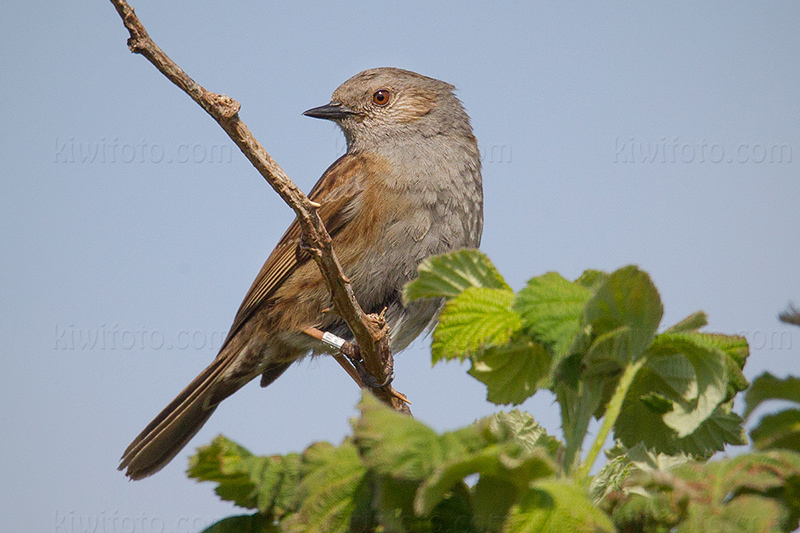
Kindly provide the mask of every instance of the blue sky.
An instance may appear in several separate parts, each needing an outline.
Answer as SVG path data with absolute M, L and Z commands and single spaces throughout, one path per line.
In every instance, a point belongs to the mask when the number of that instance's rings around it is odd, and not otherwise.
M 746 335 L 753 348 L 746 375 L 799 373 L 800 334 L 775 319 L 790 299 L 800 300 L 800 244 L 797 212 L 800 195 L 800 7 L 795 3 L 582 3 L 356 2 L 340 5 L 295 2 L 290 4 L 134 1 L 133 5 L 155 41 L 199 83 L 242 102 L 241 116 L 278 163 L 306 191 L 345 147 L 335 125 L 301 116 L 303 110 L 326 103 L 335 87 L 355 73 L 376 66 L 398 66 L 453 83 L 471 116 L 483 155 L 486 219 L 482 248 L 516 289 L 532 276 L 553 270 L 574 278 L 587 268 L 611 270 L 635 262 L 651 274 L 664 300 L 666 326 L 701 308 L 711 316 L 709 330 Z M 238 510 L 217 500 L 211 486 L 185 479 L 186 456 L 220 432 L 263 455 L 298 451 L 314 440 L 341 441 L 360 394 L 343 372 L 328 358 L 302 362 L 264 391 L 255 382 L 226 401 L 185 451 L 157 476 L 133 484 L 115 470 L 120 453 L 141 428 L 213 358 L 246 290 L 293 216 L 208 116 L 141 57 L 128 53 L 124 28 L 110 2 L 8 2 L 0 5 L 0 91 L 4 127 L 0 129 L 0 330 L 4 368 L 0 381 L 2 516 L 9 531 L 54 531 L 194 531 Z M 455 363 L 430 368 L 429 339 L 423 339 L 396 358 L 396 387 L 412 399 L 415 416 L 441 431 L 459 426 L 499 409 L 485 401 L 485 389 Z M 557 409 L 544 392 L 522 405 L 552 432 L 558 433 Z

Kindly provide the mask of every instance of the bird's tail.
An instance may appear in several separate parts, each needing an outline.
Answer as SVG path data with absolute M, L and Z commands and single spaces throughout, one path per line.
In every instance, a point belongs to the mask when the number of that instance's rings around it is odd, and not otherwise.
M 222 358 L 218 358 L 202 372 L 165 408 L 157 416 L 133 441 L 124 452 L 118 469 L 123 470 L 127 468 L 126 475 L 133 480 L 144 478 L 157 472 L 173 459 L 202 427 L 214 411 L 220 401 L 239 387 L 220 397 L 215 385 L 220 382 L 220 376 L 227 366 L 226 361 Z

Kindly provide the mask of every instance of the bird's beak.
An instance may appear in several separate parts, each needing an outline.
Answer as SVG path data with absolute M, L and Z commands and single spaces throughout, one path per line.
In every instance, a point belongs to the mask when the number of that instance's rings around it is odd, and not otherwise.
M 303 112 L 303 115 L 316 118 L 331 120 L 336 120 L 345 118 L 348 116 L 357 114 L 356 112 L 348 108 L 341 103 L 336 101 L 332 101 L 328 104 L 313 108 Z

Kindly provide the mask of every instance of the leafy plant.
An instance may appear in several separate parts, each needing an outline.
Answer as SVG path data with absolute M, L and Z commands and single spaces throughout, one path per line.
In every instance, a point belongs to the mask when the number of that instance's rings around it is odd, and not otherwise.
M 359 405 L 361 416 L 353 422 L 353 435 L 338 445 L 314 443 L 302 453 L 260 458 L 221 436 L 193 456 L 188 475 L 216 483 L 219 497 L 256 512 L 222 520 L 206 531 L 461 531 L 465 532 L 660 531 L 786 531 L 796 527 L 800 513 L 800 462 L 797 414 L 767 416 L 751 434 L 760 452 L 709 463 L 708 459 L 727 444 L 747 444 L 741 418 L 732 411 L 734 397 L 749 386 L 741 371 L 749 353 L 745 338 L 700 331 L 708 322 L 701 311 L 659 332 L 663 310 L 658 292 L 647 274 L 632 265 L 610 273 L 589 270 L 572 282 L 553 272 L 533 278 L 515 294 L 486 256 L 476 251 L 461 251 L 424 260 L 417 279 L 405 287 L 405 299 L 446 298 L 432 341 L 432 359 L 469 362 L 469 375 L 485 384 L 489 402 L 518 405 L 542 388 L 553 391 L 560 409 L 564 442 L 546 433 L 529 414 L 515 410 L 499 413 L 457 430 L 440 434 L 418 420 L 396 413 L 365 392 Z M 747 416 L 763 401 L 776 397 L 800 402 L 800 381 L 761 376 L 747 393 Z M 604 452 L 608 460 L 595 476 L 590 475 L 607 439 L 612 433 L 617 444 Z M 585 455 L 584 444 L 592 418 L 602 421 Z

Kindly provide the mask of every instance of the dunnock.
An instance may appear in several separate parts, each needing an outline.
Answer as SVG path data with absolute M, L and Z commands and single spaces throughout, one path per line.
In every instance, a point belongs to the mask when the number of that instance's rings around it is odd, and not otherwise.
M 333 247 L 363 309 L 369 314 L 386 310 L 392 352 L 403 350 L 431 322 L 443 302 L 427 299 L 404 305 L 401 298 L 402 285 L 415 277 L 418 264 L 426 257 L 460 248 L 479 246 L 483 221 L 483 198 L 479 151 L 467 115 L 450 84 L 401 69 L 379 68 L 361 72 L 337 88 L 329 104 L 306 111 L 304 115 L 336 121 L 345 134 L 348 151 L 327 169 L 308 196 L 321 205 L 318 211 L 333 240 Z M 266 261 L 242 303 L 217 357 L 150 423 L 125 451 L 119 467 L 132 479 L 141 479 L 161 469 L 181 450 L 211 416 L 218 403 L 261 374 L 261 387 L 270 384 L 293 363 L 309 353 L 323 353 L 326 347 L 301 331 L 312 326 L 352 341 L 352 335 L 344 322 L 332 313 L 322 313 L 331 304 L 328 291 L 315 262 L 299 246 L 302 234 L 296 221 L 292 223 Z

